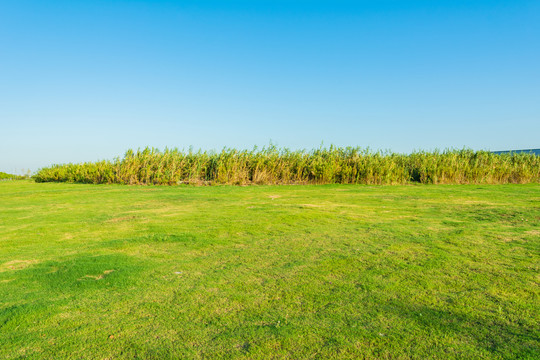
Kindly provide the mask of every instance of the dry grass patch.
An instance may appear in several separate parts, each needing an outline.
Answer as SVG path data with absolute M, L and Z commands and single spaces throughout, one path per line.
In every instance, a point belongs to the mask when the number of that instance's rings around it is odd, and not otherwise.
M 26 268 L 35 264 L 39 263 L 39 260 L 33 259 L 31 260 L 13 260 L 0 265 L 0 272 L 9 271 L 13 271 L 22 270 Z
M 86 275 L 81 278 L 77 279 L 80 281 L 89 278 L 95 280 L 100 280 L 107 276 L 109 274 L 115 271 L 113 270 L 105 270 L 102 274 L 98 275 Z

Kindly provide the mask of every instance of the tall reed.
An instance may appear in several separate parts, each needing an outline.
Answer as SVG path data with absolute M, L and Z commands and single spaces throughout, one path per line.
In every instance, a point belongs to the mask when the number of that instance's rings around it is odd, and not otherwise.
M 29 174 L 27 175 L 19 175 L 11 174 L 3 172 L 0 172 L 0 180 L 20 180 L 27 179 L 29 178 Z
M 295 151 L 270 145 L 261 149 L 241 150 L 226 148 L 219 152 L 169 149 L 163 151 L 153 148 L 128 150 L 122 158 L 77 164 L 55 165 L 40 169 L 33 178 L 38 182 L 68 182 L 102 184 L 145 184 L 164 185 L 187 184 L 233 184 L 237 185 L 258 184 L 401 184 L 412 183 L 435 184 L 463 184 L 474 183 L 491 184 L 540 182 L 540 156 L 526 153 L 495 154 L 487 151 L 451 150 L 429 152 L 417 151 L 407 155 L 389 152 L 373 152 L 367 149 L 348 147 L 334 147 Z

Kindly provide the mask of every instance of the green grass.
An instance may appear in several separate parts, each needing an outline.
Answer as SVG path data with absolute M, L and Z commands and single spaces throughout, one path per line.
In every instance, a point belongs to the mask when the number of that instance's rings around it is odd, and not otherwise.
M 16 182 L 0 182 L 0 359 L 173 359 L 184 358 L 305 359 L 536 359 L 540 357 L 539 294 L 540 185 L 446 185 L 366 186 L 360 185 L 213 187 L 154 187 Z

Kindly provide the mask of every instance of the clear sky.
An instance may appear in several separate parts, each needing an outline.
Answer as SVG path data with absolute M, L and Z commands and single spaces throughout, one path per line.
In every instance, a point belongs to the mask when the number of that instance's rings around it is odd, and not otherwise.
M 498 150 L 540 147 L 540 1 L 421 0 L 338 1 L 291 0 L 263 1 L 126 1 L 48 1 L 1 0 L 0 11 L 0 171 L 17 172 L 57 163 L 110 159 L 123 155 L 126 149 L 146 146 L 213 149 L 227 147 L 248 148 L 272 143 L 294 149 L 324 145 L 357 146 L 401 152 L 463 147 Z

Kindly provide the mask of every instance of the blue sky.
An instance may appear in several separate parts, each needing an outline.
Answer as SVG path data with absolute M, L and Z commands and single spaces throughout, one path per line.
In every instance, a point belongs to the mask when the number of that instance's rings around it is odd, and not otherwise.
M 45 1 L 1 0 L 0 5 L 0 171 L 17 172 L 57 163 L 110 159 L 123 154 L 126 149 L 146 146 L 213 149 L 227 147 L 250 148 L 272 142 L 283 147 L 312 149 L 321 145 L 358 146 L 399 152 L 466 147 L 477 149 L 500 150 L 540 147 L 540 1 L 436 1 L 306 1 Z

